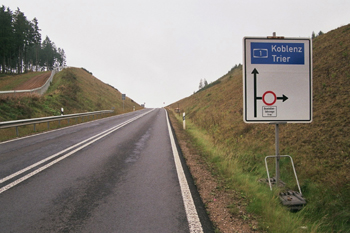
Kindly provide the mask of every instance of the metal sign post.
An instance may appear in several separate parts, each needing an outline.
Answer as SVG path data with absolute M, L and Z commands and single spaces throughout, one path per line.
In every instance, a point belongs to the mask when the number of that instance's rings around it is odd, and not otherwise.
M 276 160 L 276 185 L 278 186 L 280 179 L 280 173 L 279 164 L 280 160 L 279 143 L 279 124 L 275 124 L 275 144 Z

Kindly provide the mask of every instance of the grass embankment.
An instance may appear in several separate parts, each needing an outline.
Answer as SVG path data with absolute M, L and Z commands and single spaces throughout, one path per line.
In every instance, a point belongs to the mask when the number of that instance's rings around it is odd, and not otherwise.
M 119 114 L 132 111 L 135 105 L 136 110 L 141 108 L 136 102 L 127 97 L 124 103 L 124 111 L 123 108 L 123 102 L 121 98 L 121 94 L 118 90 L 111 86 L 102 82 L 84 70 L 79 68 L 68 68 L 56 74 L 47 92 L 43 95 L 29 95 L 13 97 L 0 97 L 0 121 L 24 119 L 49 116 L 60 115 L 60 109 L 64 107 L 64 114 L 68 114 L 114 109 L 114 114 Z M 1 129 L 1 136 L 0 140 L 6 140 L 15 137 L 15 129 Z M 33 133 L 33 126 L 25 126 L 20 129 L 20 136 Z M 47 129 L 46 123 L 41 126 L 37 126 L 37 131 L 42 131 Z M 52 123 L 49 128 L 59 127 L 57 123 Z M 14 83 L 18 83 L 15 76 L 10 76 Z M 60 125 L 67 125 L 68 121 L 62 121 Z M 9 80 L 6 76 L 0 80 Z
M 294 124 L 280 125 L 280 153 L 291 155 L 294 160 L 303 195 L 308 201 L 307 205 L 300 211 L 296 213 L 291 213 L 280 205 L 277 197 L 280 190 L 275 189 L 272 193 L 265 184 L 259 184 L 258 179 L 267 177 L 264 162 L 265 156 L 275 154 L 274 142 L 275 138 L 275 132 L 274 125 L 264 124 L 244 124 L 243 119 L 242 68 L 237 67 L 208 87 L 191 96 L 171 105 L 169 109 L 176 109 L 179 103 L 180 109 L 186 112 L 187 130 L 208 161 L 214 164 L 218 173 L 225 181 L 228 186 L 245 192 L 249 200 L 248 210 L 260 216 L 260 229 L 273 232 L 348 232 L 350 228 L 350 145 L 349 135 L 350 131 L 350 120 L 348 116 L 350 109 L 350 100 L 349 96 L 350 82 L 350 24 L 315 38 L 313 44 L 313 122 L 309 124 Z M 286 158 L 281 160 L 281 179 L 287 183 L 288 188 L 298 191 L 290 163 Z M 271 175 L 274 175 L 274 160 L 269 161 Z

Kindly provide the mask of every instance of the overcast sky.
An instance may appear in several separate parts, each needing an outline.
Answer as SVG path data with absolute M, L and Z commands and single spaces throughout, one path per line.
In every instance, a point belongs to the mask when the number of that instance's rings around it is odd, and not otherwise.
M 37 17 L 43 41 L 47 35 L 58 47 L 65 50 L 68 66 L 83 67 L 92 72 L 95 77 L 113 86 L 139 104 L 146 103 L 146 107 L 163 107 L 192 94 L 198 90 L 200 79 L 205 79 L 210 83 L 224 75 L 236 64 L 242 63 L 242 39 L 246 36 L 266 37 L 277 31 L 278 36 L 293 37 L 311 37 L 313 30 L 317 35 L 320 30 L 324 33 L 350 23 L 350 0 L 344 0 L 229 0 L 90 0 L 78 1 L 74 0 L 2 0 L 1 4 L 14 11 L 19 7 L 29 20 Z

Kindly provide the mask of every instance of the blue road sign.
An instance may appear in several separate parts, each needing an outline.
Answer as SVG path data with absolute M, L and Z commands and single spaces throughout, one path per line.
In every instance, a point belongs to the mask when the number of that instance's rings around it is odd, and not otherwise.
M 305 54 L 304 43 L 280 43 L 272 42 L 274 43 L 268 42 L 251 42 L 251 64 L 270 64 L 275 65 L 279 64 L 284 65 L 305 65 L 304 54 Z

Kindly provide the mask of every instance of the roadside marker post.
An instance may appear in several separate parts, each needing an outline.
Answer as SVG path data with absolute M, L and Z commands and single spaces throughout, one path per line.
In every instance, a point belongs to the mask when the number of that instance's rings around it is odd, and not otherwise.
M 186 127 L 185 114 L 185 112 L 183 112 L 183 128 L 185 131 Z
M 275 124 L 275 145 L 276 155 L 271 157 L 276 157 L 276 186 L 280 181 L 279 160 L 280 162 L 279 143 L 279 124 L 294 123 L 312 123 L 312 40 L 309 38 L 292 38 L 276 37 L 275 34 L 271 37 L 243 37 L 243 119 L 245 123 L 264 123 Z

